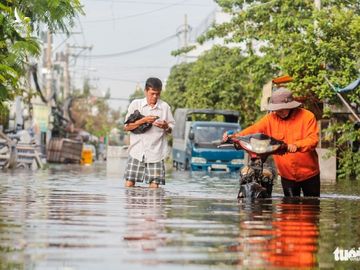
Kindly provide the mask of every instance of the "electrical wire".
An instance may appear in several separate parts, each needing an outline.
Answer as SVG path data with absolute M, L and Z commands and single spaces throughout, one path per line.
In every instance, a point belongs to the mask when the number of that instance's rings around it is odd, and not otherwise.
M 140 16 L 149 14 L 154 13 L 161 10 L 167 9 L 172 7 L 183 3 L 187 1 L 188 0 L 184 0 L 182 1 L 168 5 L 163 7 L 148 11 L 140 13 L 130 15 L 126 16 L 120 17 L 115 18 L 98 20 L 84 21 L 84 23 L 91 23 L 108 22 L 112 22 L 126 19 Z
M 120 0 L 114 1 L 116 0 L 107 0 L 109 1 L 103 0 L 88 0 L 86 1 L 97 2 L 103 2 L 101 3 L 107 2 L 113 4 L 113 3 L 118 4 L 138 4 L 155 5 L 162 5 L 167 4 L 169 3 L 163 2 L 152 2 L 142 1 L 126 0 L 124 1 Z M 195 6 L 204 7 L 209 5 L 203 4 L 199 4 L 189 3 L 185 5 L 188 6 Z M 180 5 L 182 4 L 177 4 Z
M 118 78 L 104 77 L 101 76 L 97 78 L 100 80 L 115 81 L 125 82 L 134 83 L 141 83 L 144 81 L 125 79 Z
M 91 55 L 85 56 L 87 55 L 82 56 L 80 55 L 79 57 L 99 58 L 117 57 L 134 53 L 148 49 L 156 46 L 163 43 L 164 42 L 172 39 L 176 37 L 181 33 L 179 32 L 175 34 L 155 42 L 139 48 L 131 50 L 120 52 L 108 54 L 96 55 Z

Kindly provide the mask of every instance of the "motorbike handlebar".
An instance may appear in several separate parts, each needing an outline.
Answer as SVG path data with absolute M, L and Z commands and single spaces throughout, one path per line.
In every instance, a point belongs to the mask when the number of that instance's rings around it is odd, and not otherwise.
M 284 144 L 281 144 L 279 148 L 276 152 L 277 153 L 275 154 L 282 155 L 288 152 L 288 148 L 287 144 L 283 143 Z
M 242 149 L 246 150 L 241 146 L 239 137 L 235 138 L 236 137 L 232 138 L 229 137 L 227 141 L 222 141 L 218 148 L 225 148 L 236 147 L 234 148 L 238 150 Z M 279 148 L 272 153 L 273 154 L 283 155 L 284 154 L 288 152 L 288 147 L 286 143 L 282 143 Z
M 234 140 L 231 138 L 229 138 L 225 141 L 221 141 L 220 145 L 217 146 L 217 148 L 234 148 L 238 150 L 242 149 L 242 147 L 241 147 L 238 139 Z

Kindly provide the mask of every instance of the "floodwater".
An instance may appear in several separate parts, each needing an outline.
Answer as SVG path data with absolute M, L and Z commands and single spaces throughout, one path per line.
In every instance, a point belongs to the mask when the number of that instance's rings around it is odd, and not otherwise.
M 350 181 L 322 186 L 322 197 L 318 199 L 299 199 L 285 200 L 277 182 L 272 199 L 238 203 L 236 199 L 238 188 L 237 178 L 224 175 L 191 175 L 187 172 L 168 172 L 167 184 L 158 190 L 150 189 L 143 185 L 135 188 L 124 188 L 122 177 L 107 174 L 105 163 L 96 163 L 91 166 L 69 165 L 52 165 L 49 169 L 37 171 L 18 170 L 0 173 L 0 269 L 87 269 L 268 269 L 360 269 L 360 186 L 358 182 Z

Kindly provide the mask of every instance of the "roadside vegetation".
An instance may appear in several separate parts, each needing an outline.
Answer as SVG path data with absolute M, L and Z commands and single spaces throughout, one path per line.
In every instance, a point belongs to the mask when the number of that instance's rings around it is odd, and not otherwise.
M 358 0 L 340 1 L 321 1 L 321 8 L 316 8 L 313 0 L 253 1 L 217 0 L 216 2 L 227 12 L 232 14 L 232 21 L 213 27 L 198 40 L 200 44 L 217 37 L 224 38 L 225 46 L 216 46 L 199 57 L 195 62 L 182 64 L 173 67 L 163 96 L 175 109 L 179 107 L 234 109 L 238 110 L 242 118 L 241 123 L 244 128 L 261 116 L 259 101 L 263 85 L 273 78 L 283 75 L 290 75 L 294 80 L 287 85 L 297 96 L 303 98 L 306 107 L 316 111 L 317 118 L 332 119 L 331 126 L 327 131 L 328 139 L 333 145 L 333 153 L 338 153 L 340 177 L 360 178 L 360 150 L 354 151 L 352 143 L 360 140 L 360 130 L 355 128 L 353 119 L 335 119 L 328 105 L 341 103 L 335 92 L 326 81 L 325 77 L 337 87 L 344 87 L 359 77 L 360 57 L 360 6 Z M 360 86 L 348 96 L 356 107 L 360 107 Z M 172 53 L 178 56 L 188 50 L 180 50 Z
M 118 123 L 121 116 L 119 110 L 115 110 L 111 108 L 108 103 L 108 98 L 110 98 L 110 91 L 106 94 L 104 98 L 92 96 L 90 92 L 90 85 L 88 80 L 85 80 L 83 87 L 83 89 L 78 89 L 74 91 L 72 100 L 72 105 L 70 109 L 71 113 L 72 122 L 74 123 L 74 128 L 84 130 L 97 137 L 106 137 L 111 131 L 114 127 L 118 127 L 119 123 Z
M 18 95 L 22 95 L 25 90 L 25 87 L 27 78 L 26 74 L 29 70 L 30 60 L 33 57 L 39 57 L 41 52 L 40 45 L 40 41 L 37 37 L 42 25 L 46 25 L 50 31 L 54 31 L 59 30 L 67 33 L 74 22 L 74 18 L 83 11 L 79 0 L 1 0 L 0 3 L 0 103 L 2 106 L 4 101 L 11 100 Z
M 352 142 L 360 142 L 360 130 L 355 128 L 353 121 L 347 118 L 335 118 L 329 105 L 340 103 L 339 99 L 326 81 L 325 77 L 337 87 L 342 88 L 359 77 L 360 57 L 360 5 L 358 0 L 337 1 L 321 0 L 321 8 L 316 8 L 313 0 L 261 0 L 255 1 L 215 0 L 224 10 L 232 15 L 232 21 L 213 27 L 197 40 L 201 44 L 218 37 L 224 38 L 225 46 L 215 46 L 191 63 L 183 63 L 172 68 L 163 96 L 174 108 L 183 107 L 234 109 L 239 111 L 243 128 L 252 123 L 262 114 L 259 109 L 260 96 L 263 85 L 274 77 L 288 74 L 294 79 L 288 86 L 298 96 L 303 97 L 308 108 L 320 111 L 317 117 L 331 119 L 331 125 L 326 134 L 339 160 L 339 169 L 340 177 L 360 178 L 360 152 L 352 147 Z M 28 89 L 28 73 L 31 59 L 39 57 L 41 52 L 39 36 L 41 27 L 45 25 L 51 31 L 69 32 L 77 15 L 84 13 L 79 0 L 0 0 L 0 112 L 6 113 L 5 101 L 13 100 L 15 96 L 25 95 L 29 101 L 36 92 Z M 360 108 L 360 87 L 347 96 L 356 107 Z M 96 119 L 80 125 L 96 130 Z M 193 48 L 189 47 L 175 52 L 174 55 L 180 55 Z M 104 132 L 110 128 L 106 125 Z M 100 107 L 104 105 L 101 101 Z

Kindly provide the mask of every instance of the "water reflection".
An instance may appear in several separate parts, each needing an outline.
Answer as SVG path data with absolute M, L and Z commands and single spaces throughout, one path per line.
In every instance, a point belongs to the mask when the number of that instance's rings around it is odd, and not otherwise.
M 126 231 L 123 239 L 127 241 L 128 246 L 132 252 L 146 251 L 149 252 L 155 252 L 159 246 L 164 246 L 165 238 L 160 236 L 164 230 L 164 226 L 160 221 L 165 218 L 164 207 L 165 200 L 164 197 L 165 192 L 162 188 L 154 189 L 138 187 L 125 189 L 126 199 L 125 209 L 127 209 L 127 216 Z
M 319 223 L 320 203 L 319 199 L 299 198 L 286 198 L 277 206 L 275 215 L 272 222 L 273 227 L 272 234 L 273 238 L 269 241 L 266 254 L 265 255 L 268 262 L 275 266 L 290 267 L 313 267 L 317 266 L 316 256 L 319 232 Z
M 359 261 L 335 261 L 333 252 L 338 248 L 345 250 L 358 249 L 360 241 L 360 214 L 358 184 L 350 183 L 346 188 L 322 186 L 321 199 L 301 198 L 282 199 L 281 185 L 275 186 L 275 198 L 237 203 L 238 180 L 234 178 L 225 178 L 217 175 L 197 177 L 181 172 L 169 174 L 170 179 L 164 188 L 154 189 L 143 187 L 125 189 L 119 177 L 109 178 L 101 166 L 90 167 L 68 166 L 57 166 L 44 171 L 31 172 L 3 173 L 0 178 L 0 269 L 95 269 L 154 269 L 160 270 L 177 269 L 197 270 L 204 269 L 335 269 L 359 269 Z
M 264 200 L 243 203 L 241 209 L 242 213 L 242 217 L 240 221 L 240 233 L 237 244 L 229 247 L 229 251 L 238 252 L 240 256 L 238 264 L 243 266 L 259 268 L 266 267 L 274 267 L 286 269 L 290 267 L 303 268 L 311 268 L 317 266 L 316 256 L 318 243 L 320 203 L 319 199 L 295 198 L 285 198 L 280 201 Z

